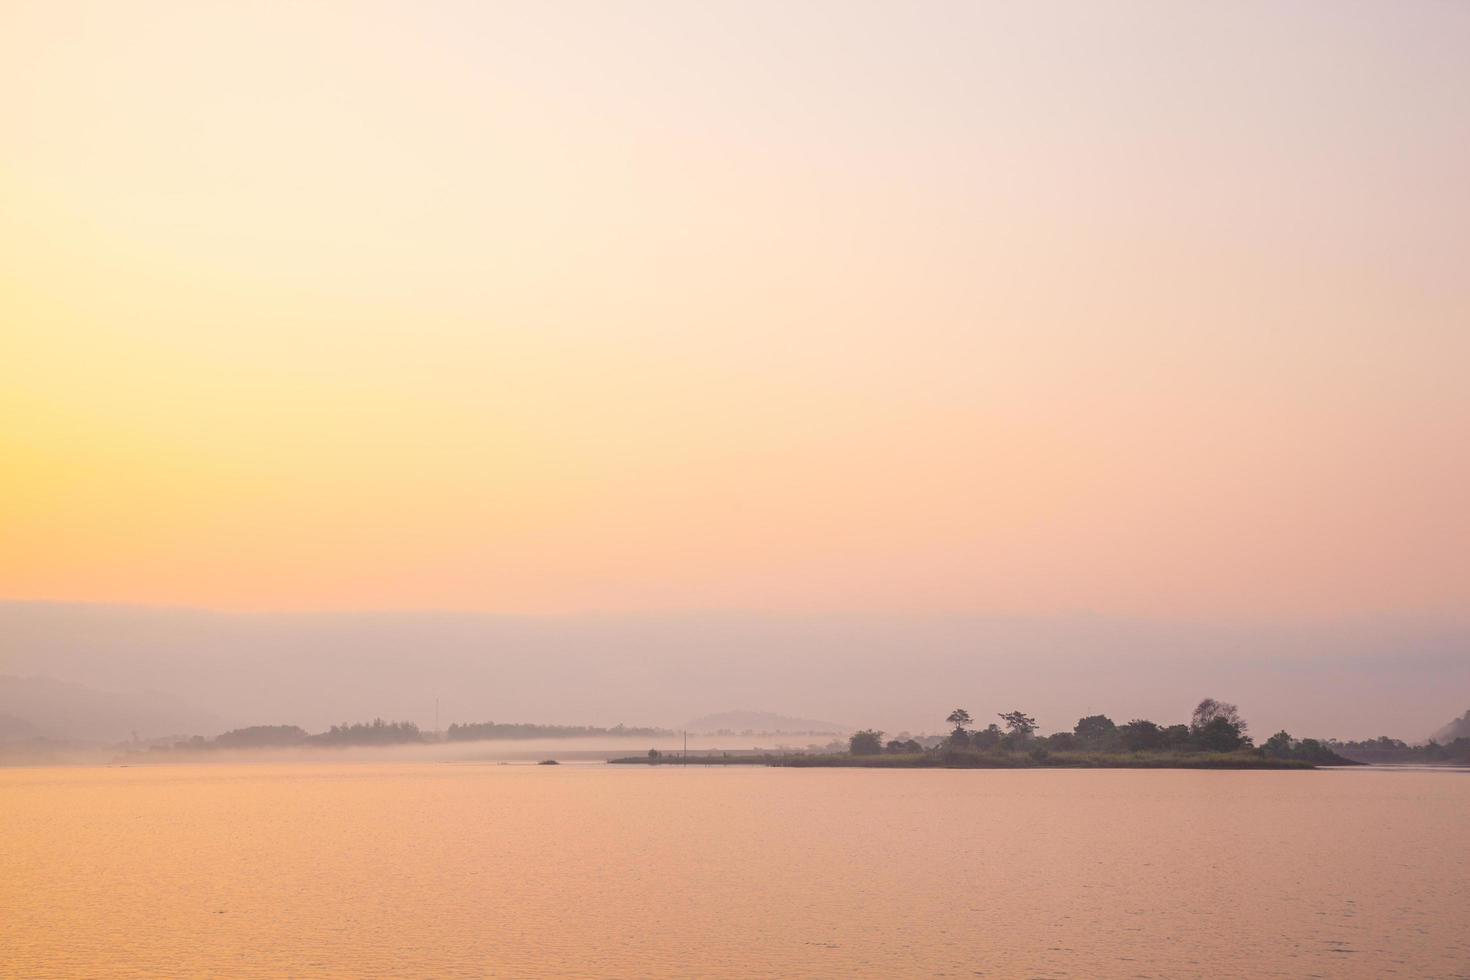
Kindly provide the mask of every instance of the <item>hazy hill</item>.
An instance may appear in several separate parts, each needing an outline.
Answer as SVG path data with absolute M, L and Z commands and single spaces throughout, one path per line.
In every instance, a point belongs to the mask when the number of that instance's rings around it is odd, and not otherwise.
M 1285 728 L 1298 737 L 1421 739 L 1435 724 L 1464 710 L 1470 686 L 1470 626 L 1388 621 L 1299 624 L 1219 624 L 1125 620 L 1085 615 L 1033 617 L 703 614 L 624 616 L 504 616 L 446 613 L 222 613 L 191 609 L 0 601 L 0 675 L 40 675 L 102 691 L 165 691 L 220 717 L 216 726 L 165 720 L 138 730 L 207 734 L 250 725 L 290 723 L 315 732 L 346 720 L 380 717 L 414 721 L 425 729 L 497 718 L 524 718 L 547 724 L 610 726 L 625 721 L 668 727 L 737 705 L 891 731 L 938 732 L 951 708 L 964 707 L 988 723 L 999 710 L 1024 709 L 1052 732 L 1100 710 L 1127 719 L 1182 721 L 1202 696 L 1238 702 L 1257 736 Z M 0 710 L 50 730 L 55 720 L 25 704 Z M 107 730 L 126 738 L 132 720 L 119 717 Z
M 770 712 L 736 710 L 706 715 L 688 722 L 684 726 L 689 732 L 710 733 L 727 730 L 738 732 L 749 731 L 771 733 L 815 733 L 842 734 L 848 731 L 846 727 L 829 722 L 788 716 Z
M 147 738 L 179 734 L 211 734 L 219 729 L 218 717 L 174 696 L 157 692 L 110 692 L 39 676 L 25 677 L 0 675 L 0 738 L 27 738 L 37 736 L 88 741 L 123 741 L 132 737 Z
M 32 738 L 39 734 L 33 724 L 22 718 L 7 714 L 0 714 L 0 741 Z
M 1447 743 L 1461 737 L 1470 737 L 1470 710 L 1467 710 L 1464 715 L 1453 720 L 1435 733 L 1433 737 L 1436 742 Z

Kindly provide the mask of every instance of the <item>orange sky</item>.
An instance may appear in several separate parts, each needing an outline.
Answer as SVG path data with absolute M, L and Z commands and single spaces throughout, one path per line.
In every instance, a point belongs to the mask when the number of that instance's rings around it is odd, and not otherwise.
M 1162 616 L 1464 615 L 1470 607 L 1470 274 L 1470 7 L 1454 4 L 521 4 L 10 4 L 0 14 L 0 597 L 194 604 L 231 608 L 455 608 L 537 612 L 688 609 L 1070 611 Z

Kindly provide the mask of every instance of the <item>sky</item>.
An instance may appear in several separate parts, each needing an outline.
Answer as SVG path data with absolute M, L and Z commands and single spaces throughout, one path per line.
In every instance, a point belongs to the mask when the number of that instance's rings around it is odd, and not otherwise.
M 1470 5 L 1446 2 L 624 3 L 8 3 L 0 9 L 0 598 L 258 610 L 444 609 L 535 615 L 753 610 L 787 614 L 1097 615 L 1225 622 L 1470 616 L 1470 192 Z

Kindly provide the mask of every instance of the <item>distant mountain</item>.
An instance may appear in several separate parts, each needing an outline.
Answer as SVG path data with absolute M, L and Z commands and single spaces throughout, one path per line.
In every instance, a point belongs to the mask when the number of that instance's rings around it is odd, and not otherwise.
M 736 710 L 707 715 L 690 721 L 685 726 L 688 731 L 701 733 L 722 731 L 743 732 L 844 734 L 848 728 L 830 722 L 792 717 L 769 712 L 745 711 Z
M 24 719 L 7 714 L 0 714 L 0 741 L 25 739 L 34 737 L 38 734 L 34 725 Z
M 1452 721 L 1434 734 L 1433 739 L 1442 744 L 1451 742 L 1460 737 L 1470 737 L 1470 710 L 1467 710 L 1464 715 Z
M 159 692 L 107 692 L 42 676 L 25 677 L 0 675 L 0 740 L 39 736 L 90 741 L 123 741 L 132 737 L 147 738 L 184 734 L 211 733 L 218 730 L 219 718 L 177 697 Z
M 694 712 L 757 706 L 892 732 L 937 732 L 957 705 L 988 723 L 998 711 L 1022 708 L 1047 731 L 1066 730 L 1087 714 L 1181 722 L 1205 694 L 1229 695 L 1260 735 L 1279 730 L 1358 740 L 1386 734 L 1416 741 L 1429 735 L 1429 718 L 1448 720 L 1470 706 L 1470 621 L 1460 624 L 1382 620 L 1303 624 L 1141 621 L 1080 614 L 1044 617 L 710 613 L 623 615 L 506 616 L 442 612 L 225 613 L 195 609 L 0 601 L 0 675 L 39 675 L 104 691 L 166 691 L 220 716 L 220 725 L 172 724 L 164 734 L 209 734 L 247 725 L 292 723 L 315 733 L 346 721 L 380 717 L 416 722 L 421 729 L 517 717 L 607 727 L 623 721 L 671 727 Z M 18 715 L 49 733 L 53 721 L 0 706 L 0 714 Z

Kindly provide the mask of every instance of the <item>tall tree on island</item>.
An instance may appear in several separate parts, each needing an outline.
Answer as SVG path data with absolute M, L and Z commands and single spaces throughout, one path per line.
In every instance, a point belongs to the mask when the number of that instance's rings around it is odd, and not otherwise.
M 882 737 L 884 733 L 880 730 L 864 729 L 856 732 L 849 738 L 849 753 L 856 756 L 863 755 L 879 755 L 883 750 Z
M 1019 710 L 1006 713 L 1000 713 L 999 716 L 1006 726 L 1010 737 L 1016 741 L 1024 741 L 1033 735 L 1037 727 L 1037 723 L 1034 717 L 1029 716 Z
M 1190 735 L 1198 746 L 1207 750 L 1227 752 L 1250 746 L 1250 740 L 1245 735 L 1248 726 L 1235 705 L 1207 697 L 1198 704 L 1191 718 Z
M 973 722 L 968 710 L 961 708 L 955 708 L 945 720 L 954 726 L 949 738 L 949 743 L 952 748 L 965 748 L 970 745 L 971 739 L 967 727 Z

